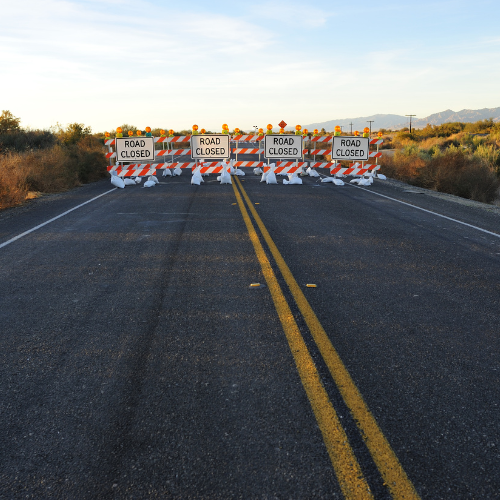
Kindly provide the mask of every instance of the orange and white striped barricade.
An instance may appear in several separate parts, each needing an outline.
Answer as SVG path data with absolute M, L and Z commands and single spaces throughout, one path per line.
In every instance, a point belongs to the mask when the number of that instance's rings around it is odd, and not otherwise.
M 376 170 L 380 169 L 380 166 L 375 164 L 362 166 L 360 163 L 356 163 L 347 168 L 339 166 L 335 167 L 330 170 L 330 174 L 338 177 L 341 176 L 355 176 L 372 175 Z
M 174 156 L 190 156 L 191 154 L 191 149 L 167 149 L 165 150 L 155 150 L 155 157 L 162 156 L 169 156 L 171 157 L 170 161 L 173 162 L 174 160 Z
M 316 155 L 331 155 L 333 150 L 329 149 L 312 149 L 309 151 L 308 149 L 304 149 L 303 152 L 304 155 L 308 154 L 313 156 L 313 160 L 315 163 L 316 159 Z
M 230 142 L 234 142 L 237 147 L 232 150 L 236 155 L 236 161 L 238 161 L 238 153 L 243 154 L 259 154 L 259 162 L 261 159 L 261 155 L 264 150 L 260 151 L 260 149 L 253 148 L 252 150 L 257 152 L 250 152 L 250 148 L 239 148 L 239 142 L 248 143 L 259 143 L 259 146 L 261 146 L 260 142 L 263 140 L 263 136 L 260 136 L 256 134 L 241 134 L 239 135 L 233 136 L 230 138 Z M 246 149 L 247 151 L 243 153 L 243 149 Z
M 183 136 L 163 137 L 155 137 L 154 139 L 155 143 L 185 143 L 190 142 L 191 138 L 191 136 L 187 135 L 189 136 Z
M 261 141 L 263 136 L 261 137 L 255 134 L 250 134 L 244 135 L 246 134 L 239 134 L 241 135 L 232 136 L 230 140 L 232 142 L 234 142 L 238 144 L 240 142 L 259 142 Z
M 302 172 L 302 168 L 307 165 L 307 162 L 285 161 L 278 161 L 274 170 L 274 174 L 280 174 L 285 175 L 289 173 L 298 173 Z M 271 168 L 270 165 L 264 165 L 264 172 L 267 172 Z
M 236 163 L 238 160 L 238 154 L 258 154 L 259 156 L 259 161 L 261 160 L 261 156 L 264 152 L 264 149 L 258 148 L 241 148 L 237 147 L 232 149 L 232 154 L 233 152 L 236 156 Z
M 266 163 L 262 161 L 235 161 L 234 163 L 234 167 L 263 167 Z
M 134 167 L 130 168 L 127 166 L 123 168 L 112 168 L 108 167 L 108 171 L 115 172 L 117 176 L 122 177 L 140 177 L 144 176 L 155 175 L 155 169 L 149 167 L 141 168 L 143 167 L 136 168 Z
M 199 170 L 200 174 L 221 173 L 223 168 L 222 163 L 223 162 L 217 161 L 213 162 L 199 162 L 192 167 L 192 172 L 193 174 L 197 167 L 201 167 L 200 168 Z
M 159 168 L 164 168 L 173 169 L 177 168 L 184 169 L 192 169 L 199 165 L 195 162 L 171 162 L 173 163 L 168 163 L 162 164 L 166 166 Z
M 333 136 L 316 136 L 318 137 L 313 137 L 311 138 L 311 142 L 316 142 L 325 143 L 332 142 L 333 138 Z
M 373 175 L 375 171 L 379 170 L 380 166 L 377 164 L 362 164 L 360 165 L 357 163 L 355 164 L 350 165 L 351 168 L 355 168 L 357 172 L 350 175 L 354 175 L 359 176 L 368 175 Z
M 312 161 L 314 162 L 309 162 L 309 167 L 312 168 L 325 168 L 330 169 L 330 174 L 332 169 L 337 167 L 341 167 L 341 164 L 337 162 L 316 162 Z

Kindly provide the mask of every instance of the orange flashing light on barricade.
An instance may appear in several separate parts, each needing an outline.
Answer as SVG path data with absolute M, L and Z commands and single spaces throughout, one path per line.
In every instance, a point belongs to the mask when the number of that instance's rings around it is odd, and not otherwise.
M 334 132 L 334 136 L 340 136 L 341 134 L 341 130 L 342 132 L 341 126 L 337 125 L 338 126 L 335 126 Z
M 161 129 L 160 132 L 161 137 L 165 137 L 166 135 L 166 134 L 165 130 Z
M 380 138 L 384 135 L 383 134 L 380 130 L 377 135 L 378 135 L 379 139 Z
M 367 127 L 365 127 L 363 131 L 363 136 L 364 138 L 368 138 L 369 137 L 370 129 Z
M 279 134 L 282 135 L 283 135 L 285 131 L 284 128 L 280 128 Z
M 355 130 L 354 132 L 354 136 L 358 137 L 359 135 L 359 131 Z
M 142 135 L 142 131 L 138 130 L 137 129 L 136 134 L 137 136 L 141 136 Z
M 272 124 L 268 124 L 267 127 L 266 135 L 267 134 L 272 134 L 272 128 L 273 128 Z
M 197 135 L 199 134 L 198 129 L 198 124 L 197 126 L 196 124 L 192 126 L 192 135 Z
M 123 133 L 121 132 L 123 132 L 121 127 L 117 127 L 116 132 L 116 137 L 123 137 Z
M 313 131 L 313 135 L 314 137 L 318 137 L 320 135 L 318 129 L 314 129 Z
M 296 125 L 295 130 L 296 128 L 295 135 L 301 135 L 301 131 L 302 127 L 300 125 Z
M 206 132 L 206 131 L 203 127 L 200 131 L 201 134 L 205 134 Z
M 169 132 L 168 130 L 169 137 L 173 137 L 174 135 L 174 131 L 173 129 L 169 129 Z
M 222 127 L 222 133 L 228 135 L 229 133 L 229 128 L 227 124 L 223 124 Z
M 128 132 L 129 137 L 133 136 L 133 132 L 134 131 L 130 130 Z
M 149 126 L 145 128 L 146 136 L 146 137 L 150 137 L 152 136 L 151 129 Z

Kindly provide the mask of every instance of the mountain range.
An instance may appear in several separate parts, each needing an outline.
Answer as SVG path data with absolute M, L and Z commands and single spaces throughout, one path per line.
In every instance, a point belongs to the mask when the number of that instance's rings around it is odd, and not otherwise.
M 350 132 L 352 122 L 352 130 L 362 131 L 364 127 L 369 126 L 368 120 L 372 120 L 372 131 L 376 131 L 381 128 L 387 129 L 398 130 L 405 127 L 409 127 L 409 117 L 403 115 L 389 114 L 377 114 L 369 116 L 355 118 L 337 119 L 304 125 L 309 131 L 323 128 L 327 131 L 333 131 L 336 125 L 342 126 L 344 131 Z M 427 124 L 438 125 L 449 122 L 475 122 L 481 120 L 492 118 L 496 122 L 500 121 L 500 107 L 495 108 L 485 108 L 477 110 L 464 109 L 457 112 L 449 109 L 438 113 L 432 114 L 424 118 L 412 117 L 412 128 L 424 128 Z M 294 130 L 294 127 L 287 127 L 287 130 Z

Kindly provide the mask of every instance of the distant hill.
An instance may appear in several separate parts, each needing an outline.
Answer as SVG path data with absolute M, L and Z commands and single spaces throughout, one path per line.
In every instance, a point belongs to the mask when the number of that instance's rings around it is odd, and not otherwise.
M 343 127 L 343 131 L 350 131 L 352 122 L 352 130 L 362 131 L 364 127 L 369 126 L 368 120 L 373 120 L 372 127 L 372 131 L 376 131 L 381 128 L 396 130 L 409 126 L 409 118 L 403 115 L 387 114 L 377 114 L 372 116 L 331 120 L 324 122 L 314 123 L 302 126 L 309 130 L 325 128 L 326 131 L 333 131 L 335 126 L 339 125 Z M 412 128 L 424 128 L 427 124 L 438 125 L 449 122 L 475 122 L 481 120 L 492 118 L 496 122 L 500 121 L 500 107 L 495 108 L 485 108 L 477 110 L 470 110 L 466 109 L 456 112 L 452 110 L 448 110 L 433 114 L 424 118 L 412 117 Z M 286 129 L 294 130 L 293 126 Z

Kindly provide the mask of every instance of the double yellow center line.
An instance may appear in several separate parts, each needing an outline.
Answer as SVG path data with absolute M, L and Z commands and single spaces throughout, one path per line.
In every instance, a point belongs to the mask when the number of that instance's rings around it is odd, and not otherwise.
M 243 197 L 285 281 L 340 392 L 354 419 L 369 451 L 389 491 L 394 499 L 420 499 L 414 487 L 368 408 L 355 384 L 330 341 L 326 333 L 277 248 L 237 176 L 233 176 L 233 187 L 236 198 L 264 276 L 286 336 L 300 377 L 314 413 L 342 491 L 346 499 L 372 499 L 373 495 L 359 465 L 335 410 L 323 385 L 319 374 L 271 266 L 243 200 Z

